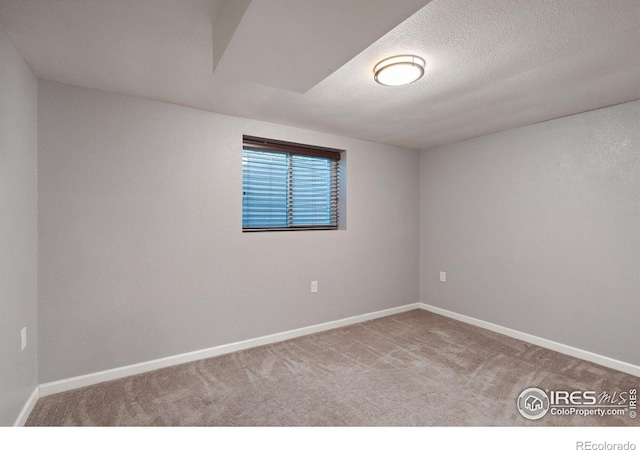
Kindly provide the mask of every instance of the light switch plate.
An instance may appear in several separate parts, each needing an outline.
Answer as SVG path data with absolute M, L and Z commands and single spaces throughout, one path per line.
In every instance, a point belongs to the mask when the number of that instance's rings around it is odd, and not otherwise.
M 25 326 L 21 331 L 21 351 L 22 351 L 26 348 L 27 344 L 27 329 Z

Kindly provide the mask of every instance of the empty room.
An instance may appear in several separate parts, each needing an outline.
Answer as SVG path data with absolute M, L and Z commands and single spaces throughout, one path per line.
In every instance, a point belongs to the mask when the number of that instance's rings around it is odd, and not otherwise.
M 637 395 L 640 381 L 640 3 L 633 0 L 41 0 L 0 0 L 0 426 L 405 427 L 621 427 L 638 430 Z

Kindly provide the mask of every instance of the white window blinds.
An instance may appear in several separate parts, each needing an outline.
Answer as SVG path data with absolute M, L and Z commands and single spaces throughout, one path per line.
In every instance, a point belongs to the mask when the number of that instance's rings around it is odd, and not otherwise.
M 338 224 L 338 164 L 340 153 L 319 148 L 275 141 L 268 141 L 258 138 L 249 139 L 245 137 L 243 148 L 243 231 L 322 229 L 336 229 Z

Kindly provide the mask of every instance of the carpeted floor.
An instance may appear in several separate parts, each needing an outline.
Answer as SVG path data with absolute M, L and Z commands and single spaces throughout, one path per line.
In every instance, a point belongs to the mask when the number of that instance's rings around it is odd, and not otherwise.
M 156 426 L 400 426 L 528 425 L 639 426 L 640 418 L 616 417 L 546 416 L 536 422 L 523 418 L 515 406 L 521 390 L 530 387 L 554 390 L 626 391 L 640 388 L 640 378 L 609 369 L 421 310 L 415 310 L 363 323 L 235 353 L 142 374 L 41 398 L 27 421 L 27 425 Z

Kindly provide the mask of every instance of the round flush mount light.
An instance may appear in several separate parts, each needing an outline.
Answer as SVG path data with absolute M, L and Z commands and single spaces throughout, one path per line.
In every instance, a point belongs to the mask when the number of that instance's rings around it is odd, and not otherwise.
M 425 60 L 415 55 L 401 55 L 388 58 L 381 61 L 374 67 L 374 80 L 380 84 L 387 86 L 400 86 L 410 84 L 420 79 L 424 74 Z

